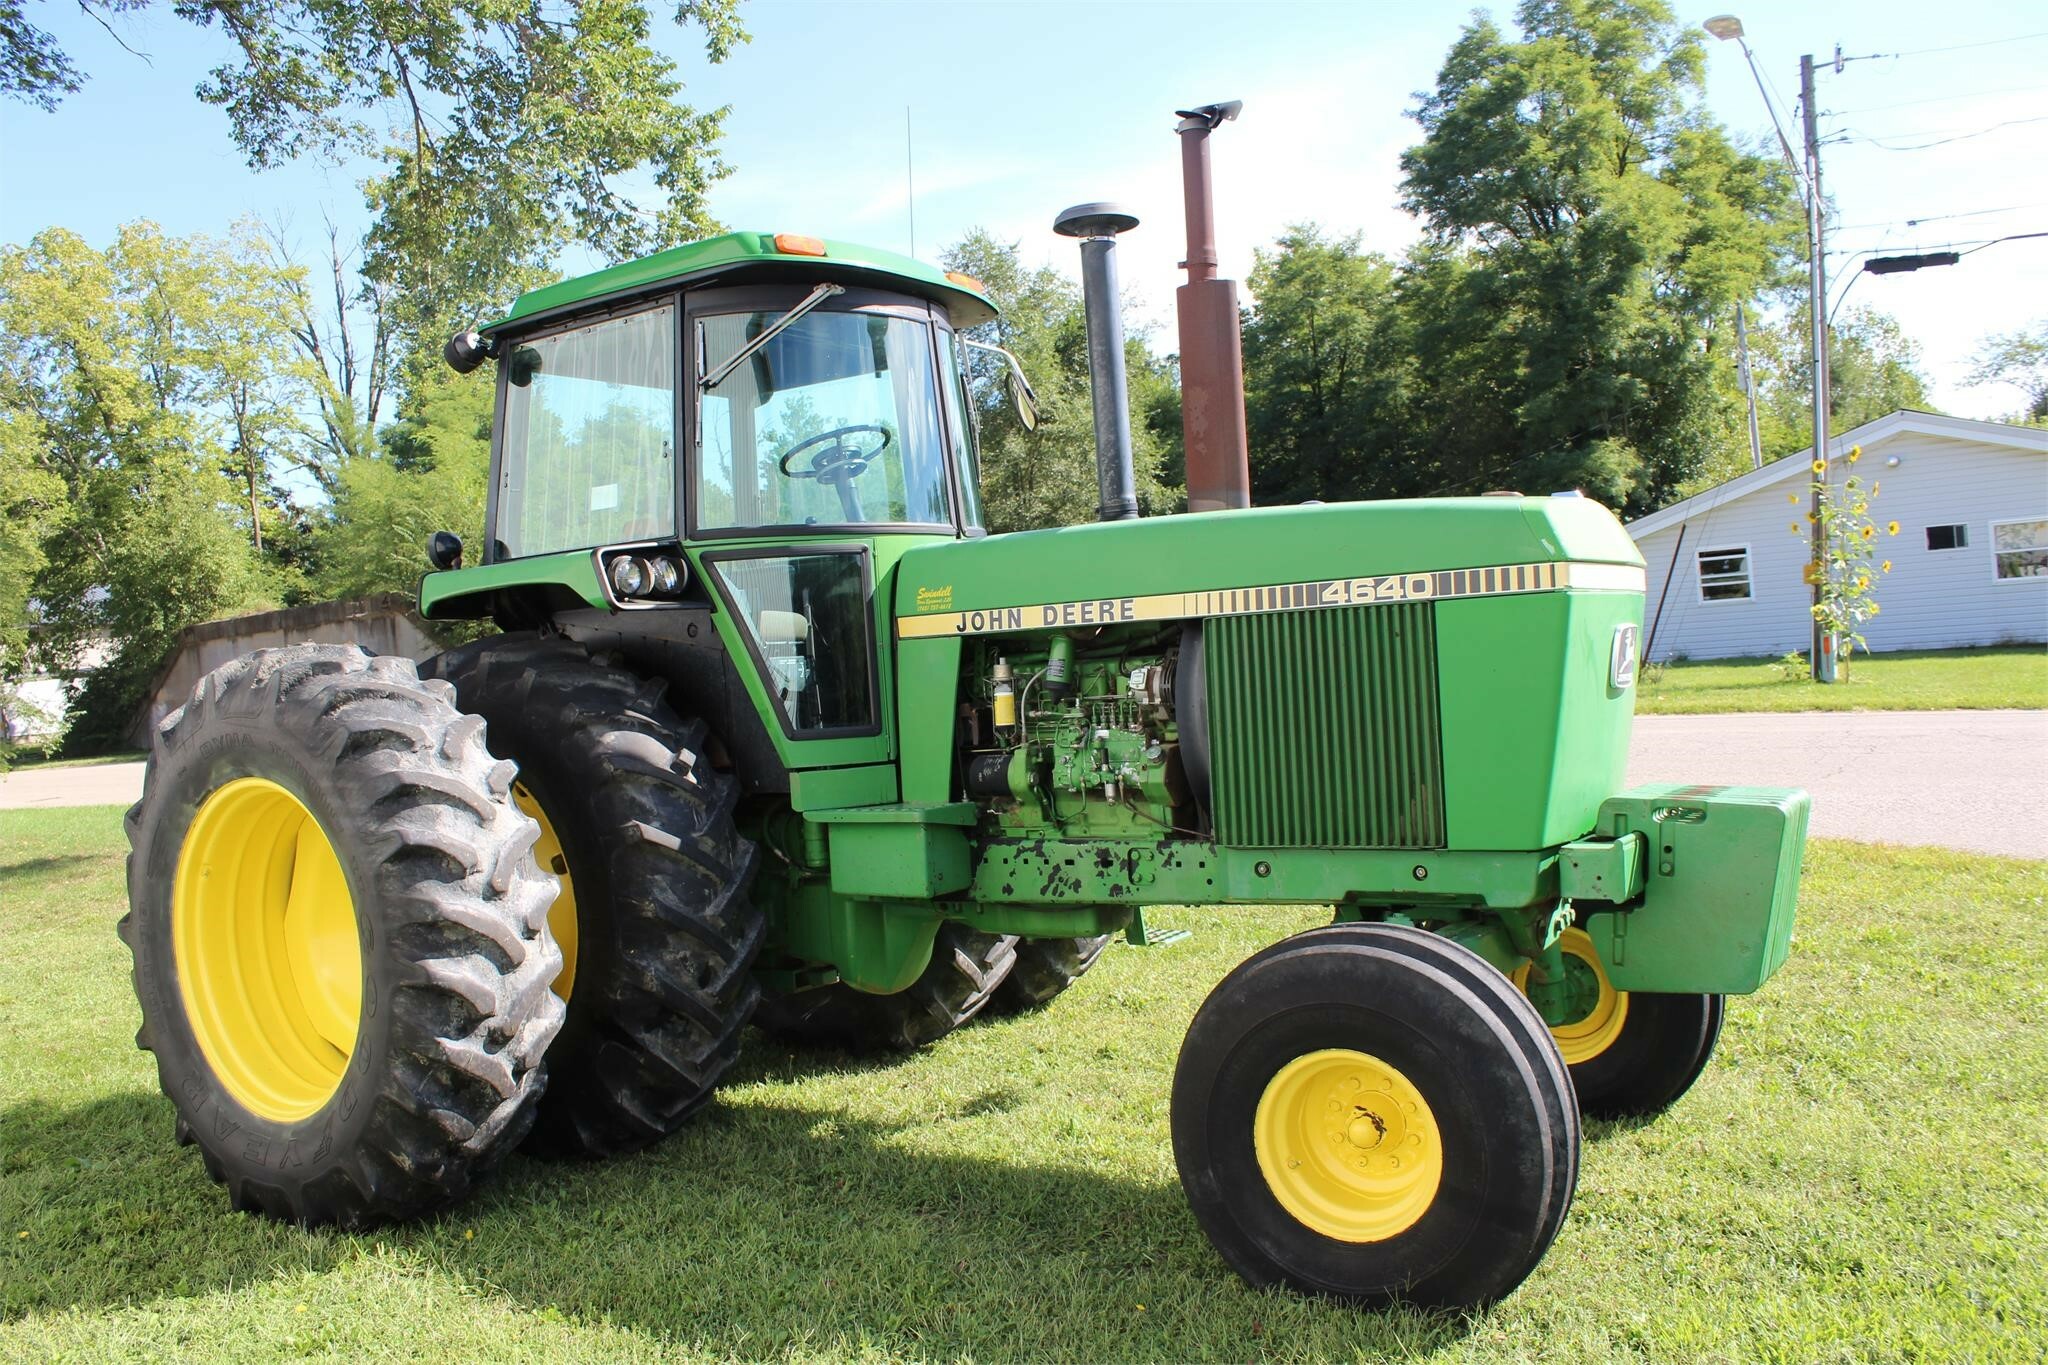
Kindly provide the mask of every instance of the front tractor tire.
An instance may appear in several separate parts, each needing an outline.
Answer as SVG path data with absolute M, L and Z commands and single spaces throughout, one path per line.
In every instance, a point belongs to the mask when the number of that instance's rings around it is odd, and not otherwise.
M 292 1221 L 357 1228 L 424 1215 L 455 1200 L 527 1131 L 543 1084 L 542 1058 L 564 1015 L 549 987 L 562 961 L 545 925 L 555 886 L 531 857 L 538 830 L 511 802 L 512 767 L 485 751 L 481 722 L 458 713 L 446 685 L 421 681 L 408 658 L 371 656 L 353 646 L 308 645 L 255 652 L 207 674 L 156 732 L 141 799 L 127 814 L 129 913 L 121 922 L 143 1018 L 136 1043 L 153 1054 L 181 1143 L 194 1144 L 236 1208 Z
M 541 852 L 564 882 L 552 921 L 572 965 L 559 985 L 568 1016 L 550 1057 L 551 1079 L 529 1145 L 546 1155 L 598 1157 L 639 1149 L 671 1133 L 705 1105 L 738 1056 L 741 1038 L 759 997 L 750 972 L 765 932 L 765 919 L 749 899 L 758 851 L 733 825 L 739 785 L 706 759 L 706 726 L 680 718 L 663 699 L 665 685 L 593 660 L 582 646 L 566 640 L 507 635 L 488 638 L 429 660 L 424 671 L 453 684 L 459 706 L 485 719 L 491 751 L 519 765 L 516 799 L 542 824 Z
M 1426 1307 L 1474 1308 L 1511 1292 L 1536 1267 L 1561 1226 L 1575 1190 L 1581 1135 L 1569 1077 L 1542 1018 L 1497 970 L 1460 945 L 1408 927 L 1345 924 L 1309 931 L 1268 948 L 1234 969 L 1199 1008 L 1182 1048 L 1173 1084 L 1171 1125 L 1177 1164 L 1193 1213 L 1224 1260 L 1253 1286 L 1284 1284 L 1303 1292 L 1375 1305 L 1398 1301 Z
M 1551 1029 L 1572 1076 L 1583 1115 L 1606 1119 L 1652 1116 L 1670 1107 L 1698 1080 L 1714 1053 L 1724 1018 L 1724 998 L 1717 994 L 1670 994 L 1620 991 L 1611 985 L 1589 934 L 1576 927 L 1565 929 L 1560 945 L 1576 999 L 1583 1001 L 1582 1017 Z M 1525 965 L 1512 977 L 1517 987 L 1525 991 L 1529 968 Z

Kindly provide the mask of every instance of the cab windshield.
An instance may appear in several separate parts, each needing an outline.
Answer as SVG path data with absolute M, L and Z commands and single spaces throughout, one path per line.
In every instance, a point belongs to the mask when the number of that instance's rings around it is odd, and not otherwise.
M 941 418 L 930 322 L 885 311 L 817 311 L 799 317 L 700 396 L 695 522 L 701 528 L 874 525 L 952 527 L 947 469 L 952 453 Z M 699 365 L 712 369 L 782 317 L 784 309 L 703 314 L 697 319 Z

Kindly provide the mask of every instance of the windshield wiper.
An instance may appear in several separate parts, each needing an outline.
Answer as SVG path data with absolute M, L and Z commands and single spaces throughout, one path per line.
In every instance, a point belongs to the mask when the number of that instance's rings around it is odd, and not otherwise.
M 828 298 L 845 292 L 843 286 L 827 282 L 818 285 L 804 299 L 751 339 L 715 370 L 698 378 L 699 387 L 707 390 L 715 387 L 734 370 L 780 333 Z

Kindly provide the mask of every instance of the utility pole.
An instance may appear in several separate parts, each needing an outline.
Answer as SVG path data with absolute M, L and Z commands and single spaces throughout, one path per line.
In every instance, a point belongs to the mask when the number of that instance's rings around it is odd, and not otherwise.
M 1744 306 L 1738 301 L 1736 308 L 1738 355 L 1738 377 L 1746 398 L 1749 438 L 1754 468 L 1761 469 L 1763 465 L 1754 378 L 1749 361 Z
M 1812 603 L 1817 609 L 1822 603 L 1829 572 L 1826 549 L 1825 497 L 1829 476 L 1829 377 L 1822 189 L 1813 56 L 1803 54 L 1800 65 L 1801 98 L 1806 166 L 1810 276 L 1811 359 L 1813 411 L 1813 459 L 1820 472 L 1812 475 L 1811 517 Z M 1815 682 L 1832 683 L 1836 680 L 1836 661 L 1831 637 L 1816 612 L 1811 635 L 1811 670 Z

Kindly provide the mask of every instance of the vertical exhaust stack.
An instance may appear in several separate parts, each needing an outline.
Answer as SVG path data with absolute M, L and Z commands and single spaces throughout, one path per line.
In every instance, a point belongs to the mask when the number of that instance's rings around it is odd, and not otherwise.
M 1187 282 L 1176 290 L 1188 501 L 1189 512 L 1249 507 L 1250 497 L 1240 321 L 1235 282 L 1215 278 L 1219 263 L 1215 238 L 1208 138 L 1216 127 L 1239 116 L 1241 100 L 1177 111 L 1182 150 L 1187 240 Z
M 1099 521 L 1134 519 L 1139 516 L 1135 487 L 1123 327 L 1121 321 L 1115 237 L 1137 225 L 1137 217 L 1110 203 L 1086 203 L 1064 210 L 1055 220 L 1054 231 L 1080 240 L 1099 488 Z

